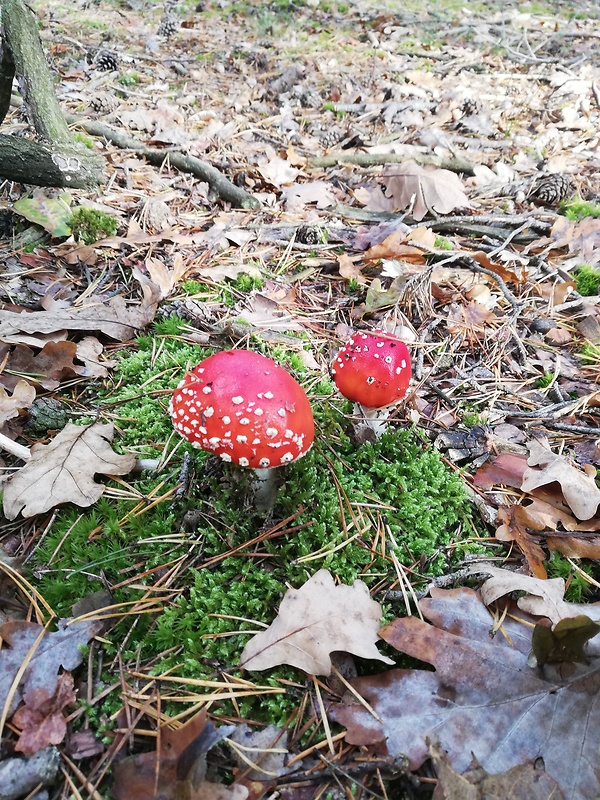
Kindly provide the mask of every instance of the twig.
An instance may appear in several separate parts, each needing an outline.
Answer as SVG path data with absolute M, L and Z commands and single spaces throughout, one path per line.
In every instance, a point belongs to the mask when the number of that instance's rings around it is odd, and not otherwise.
M 209 184 L 214 191 L 224 200 L 237 207 L 257 210 L 262 206 L 257 198 L 232 183 L 216 168 L 204 161 L 171 148 L 164 149 L 148 147 L 139 140 L 125 132 L 117 130 L 103 123 L 68 114 L 65 118 L 70 125 L 77 125 L 93 136 L 103 137 L 121 149 L 132 150 L 147 159 L 150 163 L 159 166 L 167 159 L 173 166 L 181 171 L 190 173 Z
M 341 153 L 331 153 L 326 156 L 315 157 L 308 160 L 308 167 L 325 168 L 347 163 L 365 167 L 374 166 L 380 166 L 390 163 L 402 163 L 410 160 L 420 164 L 430 164 L 451 171 L 470 175 L 474 175 L 474 166 L 471 162 L 458 158 L 443 158 L 435 156 L 419 155 L 412 154 L 408 155 L 397 154 L 353 153 L 339 152 Z

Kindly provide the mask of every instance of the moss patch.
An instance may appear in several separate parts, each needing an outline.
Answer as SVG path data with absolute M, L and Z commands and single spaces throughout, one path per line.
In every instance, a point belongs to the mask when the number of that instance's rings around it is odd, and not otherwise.
M 117 483 L 92 510 L 62 509 L 34 554 L 38 590 L 60 615 L 69 615 L 71 603 L 108 584 L 118 603 L 134 602 L 177 562 L 177 593 L 159 614 L 125 618 L 107 634 L 109 656 L 120 650 L 123 663 L 146 664 L 153 660 L 156 673 L 170 668 L 180 677 L 213 678 L 228 670 L 235 673 L 241 652 L 255 621 L 270 624 L 288 585 L 299 586 L 323 566 L 344 584 L 361 577 L 373 591 L 393 586 L 396 578 L 392 555 L 408 570 L 413 585 L 446 571 L 470 552 L 483 552 L 471 519 L 471 509 L 460 479 L 416 431 L 392 429 L 374 444 L 353 445 L 351 438 L 350 405 L 331 398 L 332 385 L 327 378 L 313 386 L 312 398 L 318 441 L 308 455 L 285 470 L 272 520 L 267 523 L 248 503 L 248 475 L 172 437 L 168 449 L 180 445 L 160 475 L 128 476 L 129 490 Z M 169 395 L 187 368 L 210 354 L 187 340 L 179 320 L 162 323 L 156 336 L 139 338 L 137 350 L 117 354 L 116 383 L 105 386 L 96 402 L 102 416 L 120 428 L 120 446 L 145 456 L 161 454 L 173 431 L 166 410 Z M 250 718 L 279 723 L 297 703 L 291 688 L 287 694 L 243 701 L 235 713 Z M 184 453 L 190 454 L 194 479 L 187 495 L 174 499 Z M 296 353 L 277 349 L 270 352 L 302 381 L 310 379 Z M 292 669 L 280 669 L 256 677 L 263 685 L 283 678 L 304 683 L 304 676 Z M 219 711 L 232 714 L 233 708 L 223 703 Z M 103 705 L 111 711 L 111 697 Z M 179 332 L 164 334 L 165 327 Z

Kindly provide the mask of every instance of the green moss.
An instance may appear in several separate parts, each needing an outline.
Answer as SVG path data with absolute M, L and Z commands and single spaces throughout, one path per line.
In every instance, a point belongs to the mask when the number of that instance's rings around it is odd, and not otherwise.
M 591 266 L 586 264 L 582 264 L 574 271 L 573 275 L 577 291 L 584 296 L 591 296 L 598 295 L 600 286 L 600 271 Z
M 241 652 L 255 625 L 233 617 L 270 624 L 289 584 L 298 587 L 320 568 L 328 568 L 337 580 L 349 584 L 360 577 L 371 588 L 394 583 L 396 576 L 391 554 L 411 570 L 411 581 L 417 585 L 459 563 L 467 553 L 484 551 L 474 536 L 470 506 L 460 478 L 446 467 L 437 452 L 415 432 L 392 429 L 373 444 L 354 445 L 350 422 L 351 404 L 330 400 L 333 385 L 327 377 L 311 388 L 317 431 L 317 443 L 304 458 L 286 468 L 273 514 L 273 522 L 289 519 L 279 536 L 243 547 L 265 530 L 265 519 L 248 505 L 248 475 L 176 439 L 179 450 L 159 475 L 128 476 L 132 497 L 116 500 L 106 494 L 89 512 L 67 507 L 60 510 L 31 561 L 40 591 L 58 614 L 67 615 L 73 602 L 100 588 L 113 586 L 116 603 L 138 601 L 146 585 L 152 585 L 156 576 L 148 571 L 185 559 L 175 582 L 180 593 L 158 615 L 142 615 L 120 621 L 107 635 L 106 654 L 111 656 L 119 651 L 124 664 L 153 661 L 156 673 L 173 668 L 180 677 L 215 678 L 224 671 L 236 674 Z M 117 351 L 113 383 L 107 383 L 96 399 L 101 416 L 114 422 L 120 433 L 117 446 L 144 454 L 160 455 L 173 431 L 166 410 L 170 390 L 178 383 L 185 369 L 211 353 L 186 341 L 181 320 L 175 317 L 157 323 L 155 334 L 138 338 L 136 350 Z M 285 694 L 240 700 L 239 713 L 249 718 L 280 723 L 297 705 L 301 692 L 291 688 Z M 297 352 L 262 344 L 259 348 L 283 363 L 300 380 L 311 378 Z M 280 668 L 255 677 L 259 683 L 276 686 L 283 678 L 303 684 L 306 676 L 292 668 Z M 193 479 L 187 493 L 174 501 L 183 454 L 191 455 Z M 101 727 L 120 701 L 117 691 L 96 708 L 95 724 Z M 218 713 L 233 713 L 225 702 L 218 706 Z M 242 545 L 236 554 L 213 560 Z M 155 496 L 165 498 L 153 506 Z
M 92 138 L 78 132 L 74 132 L 73 137 L 75 141 L 82 144 L 87 148 L 94 151 L 94 143 Z
M 546 372 L 544 375 L 537 379 L 535 383 L 535 388 L 541 389 L 549 387 L 552 383 L 555 377 L 553 373 Z
M 566 583 L 565 599 L 571 602 L 578 603 L 582 603 L 586 601 L 586 597 L 591 593 L 592 585 L 586 575 L 592 576 L 592 568 L 589 562 L 578 563 L 579 568 L 586 574 L 583 575 L 577 570 L 573 566 L 567 559 L 557 552 L 552 552 L 546 565 L 549 578 L 561 577 Z
M 67 223 L 76 239 L 83 242 L 88 245 L 92 244 L 102 238 L 115 235 L 118 227 L 118 223 L 116 218 L 103 212 L 88 208 L 80 207 L 74 210 Z
M 133 72 L 129 72 L 120 76 L 118 80 L 119 83 L 124 86 L 132 86 L 137 85 L 140 81 L 140 77 L 137 73 Z
M 596 365 L 600 364 L 600 347 L 596 345 L 590 344 L 585 344 L 580 353 L 580 358 L 584 364 Z
M 563 201 L 560 205 L 561 212 L 570 220 L 578 221 L 587 217 L 600 217 L 600 205 L 590 203 L 584 201 L 579 198 L 573 200 Z

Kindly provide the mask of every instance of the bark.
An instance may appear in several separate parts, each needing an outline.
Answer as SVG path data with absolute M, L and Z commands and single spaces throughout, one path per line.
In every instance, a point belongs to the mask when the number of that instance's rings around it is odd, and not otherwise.
M 79 188 L 92 188 L 103 180 L 104 159 L 75 141 L 70 132 L 54 91 L 53 79 L 45 58 L 34 15 L 22 0 L 0 0 L 1 21 L 0 70 L 0 120 L 5 116 L 10 100 L 10 86 L 13 74 L 17 76 L 27 118 L 39 138 L 39 144 L 20 137 L 0 136 L 0 178 L 38 185 Z
M 4 135 L 0 135 L 0 178 L 27 184 L 43 186 L 89 189 L 96 187 L 103 177 L 102 168 L 105 162 L 86 148 L 82 151 L 75 143 L 43 144 L 27 139 Z

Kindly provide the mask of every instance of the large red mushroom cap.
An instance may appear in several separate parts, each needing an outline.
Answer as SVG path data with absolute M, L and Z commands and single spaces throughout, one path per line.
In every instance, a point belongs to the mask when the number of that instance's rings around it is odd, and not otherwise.
M 338 353 L 332 365 L 331 371 L 336 385 L 341 394 L 367 408 L 382 408 L 398 401 L 406 395 L 411 376 L 411 364 L 409 352 L 405 343 L 391 334 L 380 331 L 357 332 Z
M 314 441 L 314 423 L 312 410 L 305 392 L 286 370 L 269 358 L 251 351 L 233 350 L 216 353 L 204 360 L 185 376 L 170 399 L 169 410 L 176 430 L 194 446 L 215 453 L 225 461 L 256 469 L 277 467 L 294 461 L 307 453 Z

